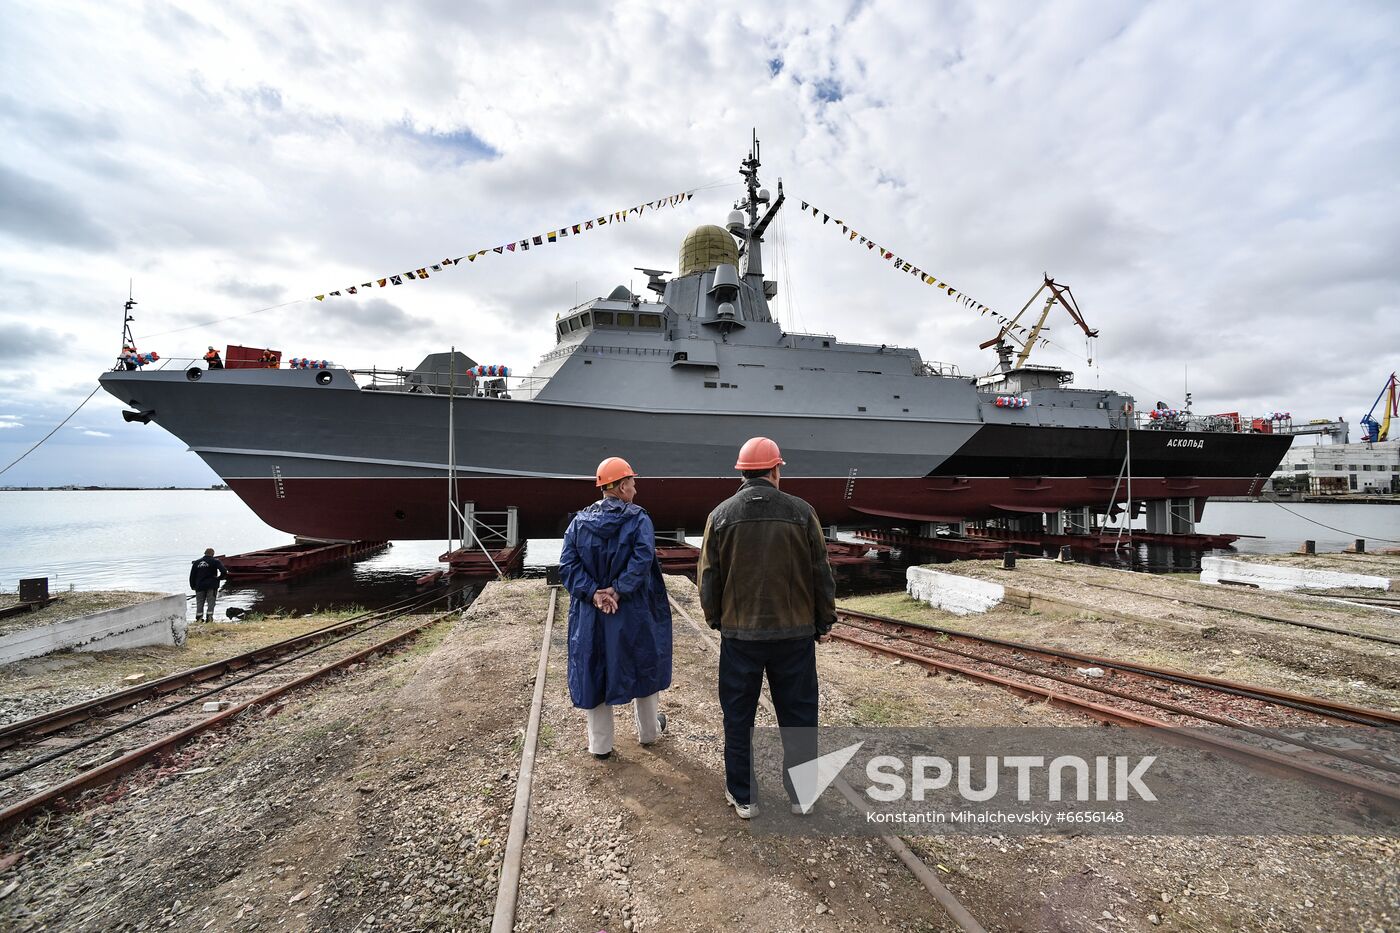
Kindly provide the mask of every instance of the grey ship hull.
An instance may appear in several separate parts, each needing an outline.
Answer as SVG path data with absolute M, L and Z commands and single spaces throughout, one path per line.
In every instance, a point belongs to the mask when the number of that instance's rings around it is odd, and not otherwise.
M 446 536 L 449 409 L 455 422 L 458 499 L 486 512 L 517 506 L 523 535 L 557 536 L 572 513 L 596 497 L 591 474 L 601 458 L 624 455 L 642 475 L 640 499 L 660 528 L 699 531 L 710 509 L 735 489 L 734 454 L 745 438 L 761 434 L 779 439 L 787 459 L 783 487 L 811 501 L 826 524 L 872 525 L 969 519 L 1108 503 L 1124 457 L 1125 431 L 1091 427 L 787 413 L 731 413 L 598 405 L 564 400 L 458 397 L 361 389 L 344 370 L 333 370 L 330 385 L 319 385 L 310 370 L 223 370 L 190 381 L 183 372 L 112 372 L 101 377 L 105 388 L 187 443 L 269 524 L 292 534 L 349 539 L 432 539 Z M 1249 494 L 1266 478 L 1289 445 L 1286 437 L 1133 431 L 1134 499 Z

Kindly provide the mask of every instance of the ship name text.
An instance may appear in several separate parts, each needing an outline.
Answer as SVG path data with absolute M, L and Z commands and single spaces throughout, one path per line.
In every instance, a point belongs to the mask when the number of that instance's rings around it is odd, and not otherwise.
M 1199 449 L 1204 449 L 1204 440 L 1198 439 L 1175 438 L 1168 440 L 1166 447 L 1181 447 Z

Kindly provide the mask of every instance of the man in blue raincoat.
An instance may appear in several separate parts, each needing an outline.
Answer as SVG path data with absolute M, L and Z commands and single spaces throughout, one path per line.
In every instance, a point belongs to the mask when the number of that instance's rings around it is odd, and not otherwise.
M 666 716 L 658 712 L 659 692 L 671 686 L 672 618 L 655 548 L 653 525 L 646 511 L 632 502 L 636 492 L 636 474 L 625 460 L 613 456 L 599 464 L 596 479 L 604 498 L 577 513 L 566 531 L 561 559 L 561 581 L 571 597 L 569 615 L 568 681 L 573 704 L 587 711 L 588 750 L 598 759 L 608 759 L 613 751 L 614 727 L 612 706 L 634 702 L 639 743 L 651 745 L 665 729 Z

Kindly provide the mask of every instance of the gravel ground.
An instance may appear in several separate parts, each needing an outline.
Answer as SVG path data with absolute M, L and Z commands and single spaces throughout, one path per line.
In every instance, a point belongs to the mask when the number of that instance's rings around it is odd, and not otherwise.
M 161 770 L 148 769 L 69 812 L 0 836 L 0 929 L 374 930 L 485 929 L 489 923 L 548 594 L 540 580 L 492 584 L 451 631 L 406 653 L 365 664 L 322 688 L 305 690 L 188 748 Z M 677 617 L 674 687 L 663 696 L 669 734 L 651 749 L 638 747 L 630 721 L 620 713 L 615 760 L 597 763 L 584 749 L 582 713 L 568 704 L 564 675 L 565 599 L 561 599 L 548 680 L 517 930 L 946 930 L 950 924 L 878 840 L 757 838 L 723 804 L 714 653 Z M 915 837 L 909 841 L 980 920 L 992 930 L 1390 930 L 1400 925 L 1400 852 L 1392 839 L 1194 839 L 1085 836 L 973 837 Z M 1083 724 L 1068 713 L 832 643 L 818 649 L 823 722 L 883 725 Z M 693 585 L 681 578 L 667 578 L 695 615 Z M 1082 638 L 1102 630 L 1061 618 L 1053 623 Z

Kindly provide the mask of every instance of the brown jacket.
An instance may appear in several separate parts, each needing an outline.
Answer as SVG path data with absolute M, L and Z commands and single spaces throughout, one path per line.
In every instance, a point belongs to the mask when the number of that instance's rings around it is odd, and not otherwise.
M 801 499 L 781 492 L 766 479 L 746 480 L 735 495 L 718 506 L 708 518 L 697 573 L 700 599 L 707 622 L 726 637 L 760 641 L 819 636 L 830 630 L 835 620 L 834 583 L 821 527 L 813 508 Z

